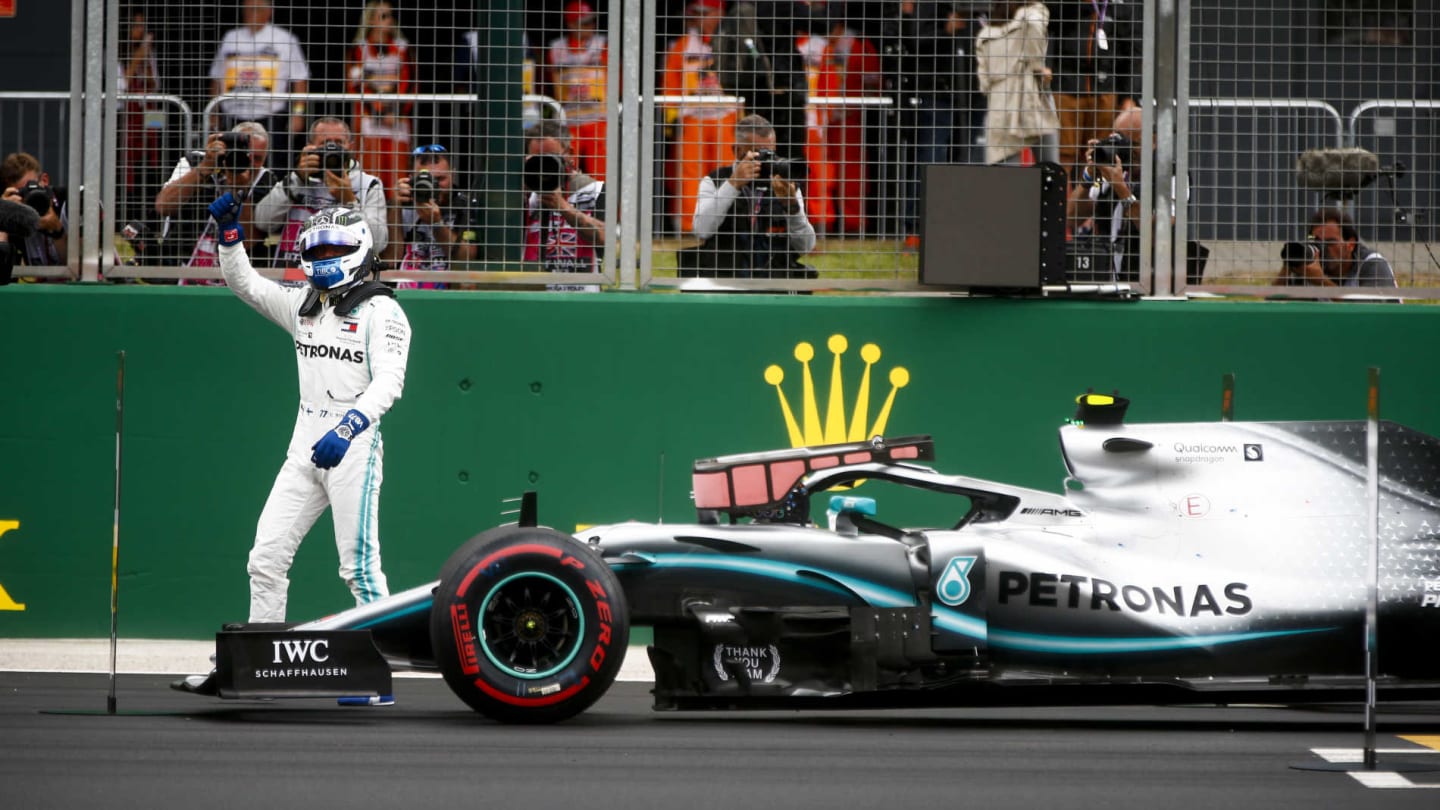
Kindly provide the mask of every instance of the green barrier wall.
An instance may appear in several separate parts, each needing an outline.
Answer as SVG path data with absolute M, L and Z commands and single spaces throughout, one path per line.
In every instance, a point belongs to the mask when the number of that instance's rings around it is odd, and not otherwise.
M 869 358 L 868 428 L 893 393 L 886 434 L 932 433 L 940 469 L 1059 492 L 1063 471 L 1055 435 L 1080 391 L 1117 389 L 1132 399 L 1132 422 L 1217 419 L 1223 373 L 1238 374 L 1237 419 L 1364 418 L 1366 368 L 1382 367 L 1384 417 L 1440 435 L 1440 389 L 1432 353 L 1440 337 L 1440 308 L 1342 304 L 1140 303 L 822 297 L 403 292 L 415 335 L 405 396 L 384 420 L 387 466 L 381 517 L 385 568 L 394 590 L 430 581 L 456 544 L 501 520 L 501 499 L 538 489 L 542 522 L 559 527 L 632 519 L 690 521 L 689 464 L 696 458 L 790 445 L 775 378 L 797 421 L 804 422 L 805 380 L 796 345 L 811 343 L 813 391 L 823 431 L 835 377 L 843 382 L 843 415 L 851 421 Z M 116 351 L 128 352 L 120 582 L 122 636 L 200 638 L 247 613 L 246 559 L 256 521 L 292 427 L 296 382 L 291 340 L 222 289 L 30 286 L 0 289 L 0 529 L 0 637 L 96 637 L 108 635 Z M 327 515 L 302 547 L 293 572 L 290 618 L 311 618 L 346 607 Z M 900 501 L 883 500 L 880 512 L 894 521 Z

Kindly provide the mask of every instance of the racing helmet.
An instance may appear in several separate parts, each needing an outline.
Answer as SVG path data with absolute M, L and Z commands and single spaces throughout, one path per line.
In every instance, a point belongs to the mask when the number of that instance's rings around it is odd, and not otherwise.
M 373 239 L 368 225 L 359 211 L 343 207 L 333 207 L 319 211 L 307 220 L 297 239 L 301 270 L 314 288 L 324 291 L 342 289 L 364 278 L 373 263 Z

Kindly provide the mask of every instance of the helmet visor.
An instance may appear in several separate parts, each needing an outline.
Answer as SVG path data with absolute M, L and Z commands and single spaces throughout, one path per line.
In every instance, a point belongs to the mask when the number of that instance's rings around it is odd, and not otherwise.
M 313 287 L 324 290 L 332 289 L 346 284 L 354 278 L 355 260 L 362 245 L 360 237 L 347 228 L 322 226 L 305 231 L 299 238 L 300 262 L 301 268 Z
M 353 252 L 360 247 L 360 240 L 354 233 L 342 228 L 315 228 L 301 234 L 299 248 L 302 261 L 312 262 L 341 257 Z

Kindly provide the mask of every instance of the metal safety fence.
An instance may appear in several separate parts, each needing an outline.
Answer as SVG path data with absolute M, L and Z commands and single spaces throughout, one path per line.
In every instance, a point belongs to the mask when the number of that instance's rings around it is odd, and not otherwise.
M 1440 53 L 1440 13 L 1430 4 L 1398 0 L 1382 3 L 1347 0 L 1279 1 L 1190 0 L 1182 4 L 1188 47 L 1187 91 L 1194 96 L 1187 117 L 1187 171 L 1176 179 L 1189 185 L 1189 201 L 1178 214 L 1186 235 L 1209 252 L 1203 278 L 1190 279 L 1192 289 L 1290 297 L 1381 295 L 1373 287 L 1398 288 L 1402 297 L 1440 297 L 1440 264 L 1434 259 L 1435 164 L 1440 148 L 1434 133 L 1435 64 Z
M 1440 297 L 1440 266 L 1434 259 L 1436 192 L 1435 65 L 1440 63 L 1439 12 L 1409 0 L 1143 0 L 1016 2 L 738 2 L 722 0 L 496 0 L 475 8 L 412 7 L 387 1 L 225 0 L 202 11 L 168 0 L 76 0 L 71 20 L 72 88 L 50 92 L 8 92 L 0 79 L 0 140 L 5 152 L 30 151 L 69 194 L 73 254 L 67 269 L 33 274 L 162 283 L 214 283 L 218 278 L 204 205 L 222 190 L 244 192 L 256 212 L 270 198 L 247 246 L 267 273 L 297 278 L 286 230 L 316 206 L 378 188 L 374 228 L 393 281 L 436 288 L 919 290 L 922 244 L 951 236 L 922 233 L 920 167 L 928 164 L 1057 163 L 1067 172 L 1067 260 L 1149 295 L 1232 294 L 1335 297 L 1355 267 L 1322 255 L 1308 278 L 1284 258 L 1326 246 L 1309 222 L 1323 208 L 1342 210 L 1360 246 L 1383 255 L 1405 297 Z M 244 156 L 223 157 L 220 134 L 252 121 Z M 351 161 L 329 181 L 307 154 L 335 149 Z M 1341 175 L 1345 188 L 1322 188 L 1327 165 L 1296 166 L 1311 153 Z

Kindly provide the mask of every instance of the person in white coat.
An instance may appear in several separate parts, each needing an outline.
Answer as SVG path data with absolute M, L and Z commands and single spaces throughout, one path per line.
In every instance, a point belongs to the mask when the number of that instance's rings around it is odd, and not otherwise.
M 1047 31 L 1049 12 L 1043 3 L 1002 0 L 992 5 L 989 21 L 978 34 L 975 49 L 979 85 L 987 100 L 985 123 L 985 159 L 988 164 L 1018 163 L 1023 149 L 1030 148 L 1036 161 L 1059 162 L 1059 118 L 1049 90 L 1052 75 L 1045 63 L 1048 46 Z

